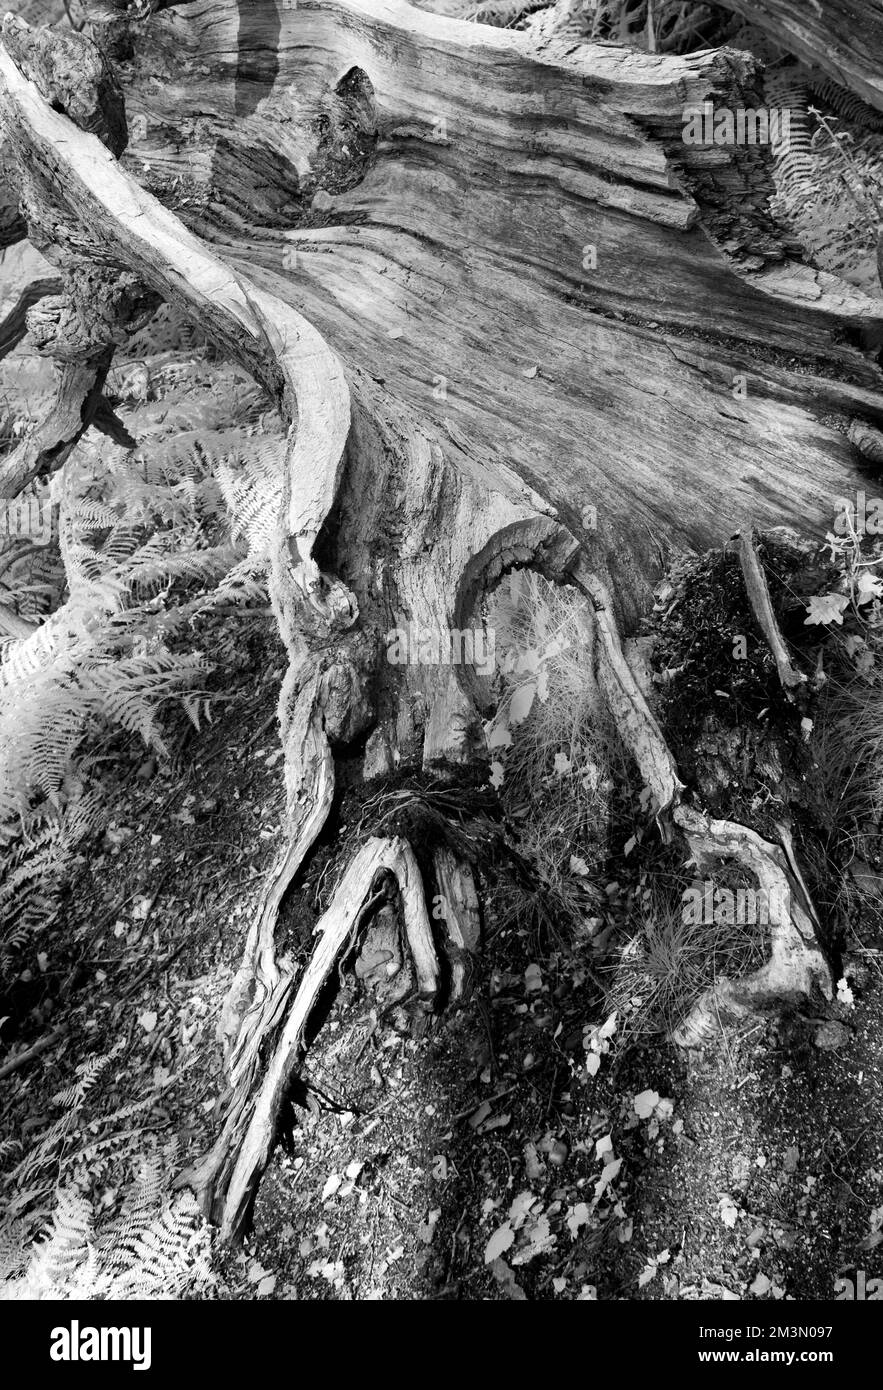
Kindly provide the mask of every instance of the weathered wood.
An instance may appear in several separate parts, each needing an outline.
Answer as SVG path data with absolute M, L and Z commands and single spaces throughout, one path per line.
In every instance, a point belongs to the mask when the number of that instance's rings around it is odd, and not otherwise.
M 7 182 L 7 173 L 4 162 L 0 158 L 0 250 L 4 250 L 24 240 L 27 235 L 27 225 L 19 210 L 19 200 L 17 192 Z
M 242 60 L 238 8 L 224 0 L 147 20 L 129 107 L 146 124 L 121 165 L 98 139 L 80 129 L 0 50 L 0 116 L 6 148 L 28 173 L 25 206 L 38 233 L 52 226 L 64 254 L 119 267 L 182 308 L 272 391 L 291 427 L 281 473 L 279 525 L 271 560 L 271 601 L 289 661 L 279 704 L 286 781 L 285 836 L 225 1014 L 231 1092 L 223 1129 L 196 1182 L 227 1237 L 243 1231 L 316 994 L 355 923 L 379 866 L 397 875 L 420 994 L 432 1005 L 440 982 L 418 868 L 406 845 L 371 842 L 348 869 L 300 987 L 275 944 L 276 912 L 326 819 L 334 788 L 334 747 L 367 737 L 364 776 L 480 757 L 487 682 L 477 670 L 390 656 L 385 635 L 410 623 L 437 633 L 481 623 L 481 598 L 512 565 L 533 565 L 555 580 L 572 578 L 591 600 L 601 687 L 653 795 L 660 826 L 679 825 L 705 854 L 743 828 L 691 819 L 672 757 L 620 647 L 618 618 L 638 614 L 657 566 L 657 536 L 685 549 L 714 545 L 750 519 L 826 529 L 834 500 L 859 484 L 849 421 L 883 422 L 881 303 L 797 260 L 767 207 L 771 186 L 765 149 L 696 149 L 681 140 L 685 104 L 755 102 L 756 64 L 732 54 L 704 53 L 678 59 L 506 33 L 425 14 L 399 0 L 300 0 L 296 10 L 259 0 L 249 10 L 249 42 L 272 57 L 261 73 Z M 201 173 L 213 196 L 179 197 L 178 184 Z
M 0 495 L 13 498 L 38 475 L 61 468 L 89 426 L 101 400 L 112 354 L 108 348 L 96 357 L 81 363 L 66 363 L 60 367 L 57 378 L 55 401 L 49 413 L 3 462 L 0 472 Z
M 406 936 L 414 964 L 420 1000 L 425 1010 L 432 1011 L 438 992 L 440 979 L 438 961 L 434 946 L 420 870 L 411 847 L 403 839 L 395 842 L 394 855 L 389 864 L 399 883 Z
M 281 901 L 327 819 L 334 792 L 334 763 L 323 728 L 316 676 L 300 693 L 286 731 L 284 742 L 287 798 L 286 822 L 282 829 L 282 846 L 278 860 L 267 877 L 255 918 L 247 936 L 241 962 L 223 1006 L 218 1032 L 230 1065 L 234 1063 L 256 1029 L 262 1030 L 262 1010 L 252 1013 L 253 1000 L 270 1000 L 283 975 L 275 951 L 275 927 Z
M 462 861 L 445 846 L 437 846 L 433 852 L 433 868 L 440 902 L 438 915 L 444 929 L 451 977 L 450 1002 L 455 1004 L 466 996 L 472 967 L 471 960 L 479 951 L 481 930 L 480 906 L 471 867 Z
M 777 906 L 770 913 L 770 954 L 764 966 L 737 981 L 720 977 L 697 1002 L 688 1017 L 676 1027 L 671 1037 L 680 1046 L 697 1046 L 721 1029 L 721 1015 L 743 1016 L 781 1005 L 783 1000 L 800 1005 L 815 996 L 832 998 L 831 972 L 815 938 L 815 913 L 802 879 L 794 874 L 784 851 L 744 825 L 714 819 L 682 805 L 674 811 L 675 820 L 685 835 L 698 866 L 733 859 L 753 875 L 769 903 Z
M 225 243 L 238 268 L 309 318 L 351 372 L 380 377 L 399 414 L 418 421 L 430 444 L 510 499 L 526 484 L 589 549 L 593 569 L 604 568 L 621 617 L 636 615 L 656 563 L 656 536 L 688 549 L 717 545 L 747 521 L 826 530 L 835 499 L 857 488 L 856 458 L 845 432 L 852 417 L 881 421 L 880 371 L 867 350 L 883 340 L 881 303 L 792 257 L 791 242 L 768 213 L 767 148 L 692 148 L 681 140 L 684 107 L 690 103 L 761 104 L 751 61 L 713 52 L 674 59 L 593 44 L 533 43 L 530 37 L 426 14 L 396 0 L 305 0 L 291 10 L 260 0 L 250 9 L 249 42 L 274 56 L 265 85 L 236 78 L 238 19 L 231 5 L 194 6 L 149 20 L 130 100 L 149 115 L 150 137 L 134 147 L 166 181 L 199 176 L 222 188 L 210 206 L 194 196 L 179 212 L 194 230 Z M 374 134 L 333 159 L 319 135 L 357 80 Z M 151 60 L 174 44 L 181 70 L 153 86 Z M 248 161 L 271 147 L 280 166 L 257 186 Z M 250 201 L 223 202 L 239 166 L 253 191 Z M 223 123 L 224 152 L 201 115 L 208 110 Z M 596 531 L 581 522 L 586 507 L 597 509 Z M 288 216 L 282 219 L 275 198 L 286 189 Z
M 877 429 L 863 421 L 852 421 L 848 432 L 850 440 L 862 454 L 874 464 L 883 465 L 883 431 Z
M 772 35 L 786 52 L 791 52 L 830 75 L 842 85 L 854 91 L 871 105 L 883 110 L 883 12 L 877 0 L 717 0 L 721 4 Z
M 319 993 L 344 945 L 348 941 L 375 874 L 389 863 L 390 842 L 372 839 L 365 844 L 353 859 L 336 891 L 332 902 L 317 925 L 318 945 L 301 980 L 278 1044 L 262 1078 L 245 1136 L 235 1153 L 236 1159 L 224 1199 L 220 1223 L 222 1238 L 234 1237 L 247 1222 L 257 1183 L 269 1157 L 275 1136 L 277 1117 L 301 1054 L 305 1029 Z
M 754 528 L 746 528 L 740 535 L 739 554 L 742 571 L 748 597 L 753 613 L 773 655 L 780 681 L 786 691 L 791 692 L 808 682 L 806 675 L 796 669 L 790 659 L 774 614 L 766 578 L 757 552 Z
M 0 496 L 15 496 L 38 474 L 59 469 L 93 421 L 122 437 L 129 438 L 102 394 L 116 345 L 125 334 L 143 326 L 155 310 L 156 300 L 130 277 L 114 275 L 109 285 L 107 274 L 100 271 L 89 273 L 85 286 L 78 286 L 69 275 L 63 294 L 42 296 L 27 312 L 26 321 L 31 343 L 38 352 L 55 360 L 57 366 L 56 397 L 48 413 L 0 465 Z
M 669 818 L 685 837 L 693 860 L 700 866 L 720 860 L 736 861 L 756 879 L 768 902 L 783 906 L 770 920 L 771 936 L 770 955 L 762 967 L 735 982 L 722 978 L 701 997 L 687 1018 L 673 1030 L 672 1040 L 686 1047 L 698 1045 L 719 1028 L 721 1011 L 741 1016 L 771 1007 L 784 1000 L 801 1002 L 817 992 L 831 998 L 831 972 L 816 939 L 817 915 L 796 861 L 788 829 L 782 828 L 783 847 L 773 845 L 748 826 L 711 817 L 680 800 L 683 789 L 662 733 L 622 654 L 619 635 L 606 594 L 596 578 L 577 570 L 576 580 L 593 600 L 600 638 L 599 663 L 610 710 L 660 810 L 656 814 L 663 832 Z M 779 632 L 773 618 L 773 636 Z
M 574 573 L 574 581 L 587 595 L 592 603 L 598 636 L 597 653 L 599 682 L 621 737 L 631 751 L 653 798 L 653 810 L 664 836 L 668 834 L 669 814 L 679 801 L 684 788 L 661 730 L 624 656 L 609 593 L 603 583 L 581 561 Z
M 41 1055 L 66 1036 L 69 1026 L 65 1024 L 58 1027 L 39 1039 L 28 1048 L 12 1057 L 0 1065 L 0 1081 L 20 1070 Z
M 352 941 L 364 903 L 379 872 L 393 873 L 399 885 L 405 930 L 413 958 L 421 999 L 430 1008 L 438 987 L 438 970 L 419 870 L 410 846 L 400 838 L 388 839 L 369 838 L 351 861 L 315 931 L 319 939 L 285 1017 L 284 1027 L 267 1066 L 253 1088 L 239 1086 L 222 1132 L 211 1155 L 190 1175 L 207 1211 L 217 1219 L 223 1239 L 233 1239 L 242 1234 L 248 1222 L 257 1186 L 275 1142 L 278 1115 L 303 1052 L 305 1031 L 318 996 L 344 946 Z M 258 1058 L 251 1042 L 252 1055 L 245 1070 L 241 1056 L 233 1075 L 234 1086 L 242 1077 L 251 1084 Z
M 58 294 L 61 289 L 61 279 L 37 273 L 18 289 L 17 298 L 6 311 L 0 322 L 0 359 L 12 351 L 24 337 L 27 331 L 26 317 L 28 310 L 46 296 Z

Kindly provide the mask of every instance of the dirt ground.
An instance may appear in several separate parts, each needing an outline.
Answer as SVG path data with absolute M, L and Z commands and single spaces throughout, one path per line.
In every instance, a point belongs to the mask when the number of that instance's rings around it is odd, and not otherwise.
M 242 1250 L 219 1254 L 215 1297 L 291 1299 L 831 1299 L 836 1278 L 883 1275 L 883 1167 L 880 940 L 864 939 L 853 986 L 856 1001 L 830 1049 L 816 1045 L 825 1034 L 796 1019 L 742 1024 L 700 1053 L 682 1053 L 658 1037 L 622 1047 L 615 1029 L 599 1037 L 606 1013 L 590 951 L 540 941 L 526 926 L 496 924 L 491 894 L 481 961 L 467 1006 L 425 1025 L 419 1037 L 378 1006 L 350 972 L 329 993 L 280 1144 L 260 1189 L 253 1233 Z M 99 852 L 84 859 L 31 978 L 19 982 L 11 1013 L 25 1017 L 18 1041 L 37 1039 L 63 1015 L 68 1035 L 3 1084 L 0 1135 L 6 1174 L 55 1118 L 51 1096 L 70 1083 L 76 1065 L 126 1039 L 89 1094 L 82 1130 L 103 1135 L 100 1120 L 129 1101 L 155 1095 L 93 1173 L 95 1200 L 111 1208 L 133 1153 L 175 1137 L 180 1168 L 206 1150 L 214 1134 L 222 1081 L 215 1025 L 275 843 L 284 804 L 273 713 L 282 655 L 268 630 L 251 638 L 250 668 L 219 726 L 205 726 L 170 767 L 158 766 L 133 744 L 117 748 L 112 817 Z M 23 1206 L 35 1230 L 50 1208 L 58 1166 L 47 1166 Z M 317 915 L 318 867 L 306 883 L 297 912 Z M 600 1063 L 591 1076 L 585 1042 L 595 1036 Z M 13 1212 L 22 1194 L 5 1189 Z

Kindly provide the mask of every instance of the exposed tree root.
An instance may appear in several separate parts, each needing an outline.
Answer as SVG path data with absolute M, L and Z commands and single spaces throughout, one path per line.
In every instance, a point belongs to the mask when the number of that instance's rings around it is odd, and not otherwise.
M 720 979 L 708 989 L 671 1036 L 681 1046 L 696 1046 L 717 1033 L 726 1014 L 740 1016 L 767 1011 L 786 1002 L 800 1003 L 811 998 L 816 990 L 827 998 L 831 997 L 830 970 L 815 936 L 816 915 L 801 878 L 792 870 L 787 853 L 746 826 L 710 818 L 682 805 L 674 811 L 674 819 L 684 833 L 698 867 L 722 860 L 733 860 L 754 876 L 769 905 L 771 948 L 769 960 L 755 972 L 739 980 Z
M 345 945 L 352 944 L 364 904 L 379 873 L 386 870 L 398 880 L 405 931 L 414 961 L 422 1007 L 431 1011 L 438 991 L 439 973 L 419 869 L 410 846 L 403 839 L 370 838 L 354 856 L 315 930 L 320 939 L 303 975 L 287 1015 L 281 1035 L 260 1079 L 256 1081 L 262 1043 L 269 1029 L 254 1035 L 235 1061 L 231 1078 L 235 1099 L 214 1149 L 202 1165 L 188 1176 L 207 1212 L 218 1223 L 223 1239 L 234 1239 L 246 1229 L 257 1187 L 272 1150 L 280 1110 L 302 1055 L 307 1024 L 320 992 Z M 289 973 L 274 990 L 270 1019 L 281 1019 L 294 981 Z
M 677 774 L 676 766 L 658 723 L 649 708 L 623 652 L 610 595 L 602 581 L 582 563 L 575 570 L 574 581 L 588 596 L 592 602 L 599 641 L 597 651 L 599 682 L 623 740 L 631 750 L 654 801 L 654 811 L 664 837 L 670 834 L 667 815 L 678 803 L 684 788 Z
M 480 940 L 480 908 L 472 872 L 469 866 L 455 856 L 447 847 L 437 846 L 433 853 L 433 867 L 440 900 L 441 916 L 446 932 L 446 946 L 451 976 L 449 1002 L 455 1004 L 465 998 L 468 992 L 472 968 L 472 958 L 477 952 Z
M 67 261 L 86 244 L 103 264 L 127 266 L 141 284 L 181 305 L 274 393 L 290 423 L 269 581 L 274 613 L 289 659 L 278 706 L 287 799 L 282 840 L 220 1022 L 230 1081 L 222 1129 L 210 1154 L 189 1176 L 226 1240 L 243 1234 L 276 1135 L 279 1113 L 305 1049 L 308 1023 L 332 967 L 366 923 L 378 874 L 395 876 L 422 1011 L 433 1013 L 445 991 L 417 860 L 403 839 L 370 839 L 355 853 L 317 927 L 319 942 L 300 979 L 275 946 L 279 907 L 328 819 L 335 790 L 334 747 L 367 735 L 364 778 L 407 765 L 472 762 L 482 754 L 480 677 L 447 664 L 379 655 L 384 632 L 400 620 L 435 635 L 480 621 L 479 596 L 510 567 L 528 563 L 557 579 L 572 578 L 591 601 L 600 689 L 645 781 L 662 834 L 680 831 L 697 862 L 734 858 L 766 888 L 788 890 L 789 912 L 774 927 L 771 959 L 753 978 L 715 987 L 714 1002 L 748 1010 L 825 985 L 824 962 L 813 939 L 814 915 L 790 849 L 685 806 L 676 764 L 621 647 L 604 560 L 575 562 L 579 544 L 533 479 L 569 514 L 588 474 L 610 519 L 606 551 L 628 553 L 642 584 L 647 575 L 633 515 L 658 512 L 671 530 L 688 534 L 663 480 L 676 475 L 699 496 L 717 460 L 719 382 L 741 364 L 728 345 L 656 340 L 657 319 L 704 324 L 709 291 L 719 289 L 726 332 L 758 347 L 765 383 L 734 470 L 769 464 L 774 502 L 789 491 L 787 447 L 812 451 L 816 475 L 845 477 L 846 441 L 817 424 L 815 410 L 869 403 L 880 376 L 839 330 L 879 332 L 878 309 L 807 267 L 788 264 L 770 220 L 721 195 L 728 235 L 747 248 L 762 236 L 762 264 L 735 273 L 696 225 L 702 207 L 682 187 L 671 159 L 707 161 L 679 141 L 684 102 L 732 90 L 734 63 L 717 55 L 671 60 L 587 46 L 584 55 L 527 53 L 521 37 L 459 25 L 394 1 L 374 12 L 367 0 L 345 0 L 283 18 L 306 111 L 317 111 L 350 69 L 375 86 L 390 132 L 384 163 L 337 199 L 364 202 L 364 222 L 312 229 L 321 250 L 298 285 L 297 301 L 324 318 L 347 360 L 282 296 L 292 290 L 283 276 L 238 274 L 124 171 L 107 149 L 61 113 L 51 45 L 15 32 L 14 53 L 0 51 L 0 112 L 10 149 L 34 171 L 24 196 L 31 226 L 57 222 Z M 0 491 L 16 491 L 38 468 L 56 466 L 98 411 L 118 323 L 96 336 L 80 309 L 55 336 L 59 360 L 78 370 L 42 437 L 7 468 Z M 433 851 L 453 1001 L 463 999 L 479 934 L 478 900 L 470 868 L 445 850 Z M 556 383 L 559 417 L 545 436 L 553 334 L 582 375 L 587 322 L 598 361 L 615 352 L 623 365 L 602 393 L 564 374 Z M 752 543 L 742 557 L 753 605 L 786 684 L 792 676 Z M 631 384 L 639 378 L 669 400 L 672 428 L 658 437 L 652 478 L 644 468 L 647 397 Z M 569 128 L 524 116 L 513 93 L 536 89 L 546 105 L 551 83 L 560 86 Z M 811 391 L 776 358 L 801 333 L 822 364 Z M 504 342 L 521 316 L 528 327 L 518 353 L 485 382 L 488 341 Z M 628 168 L 629 188 L 572 154 L 579 143 Z M 439 166 L 456 189 L 464 220 L 449 228 L 436 192 Z M 120 126 L 88 93 L 82 121 L 116 141 Z M 784 440 L 775 412 L 800 386 L 801 424 Z M 562 462 L 562 441 L 594 439 L 601 461 Z M 758 193 L 766 187 L 762 152 L 749 149 L 741 172 Z M 514 227 L 509 208 L 514 188 L 530 192 L 524 229 Z M 628 308 L 637 331 L 618 308 L 628 265 L 637 267 Z M 424 335 L 414 351 L 402 329 L 417 306 Z M 739 152 L 715 151 L 717 174 L 726 183 Z M 446 404 L 449 359 L 462 376 L 457 400 Z M 604 253 L 587 281 L 585 258 L 596 236 Z M 429 131 L 450 117 L 460 148 Z M 388 358 L 389 386 L 375 374 L 379 343 Z M 681 435 L 686 419 L 693 425 L 693 454 L 684 458 Z M 427 363 L 439 365 L 436 395 L 421 378 Z M 499 191 L 486 183 L 491 160 L 502 166 Z M 401 222 L 402 179 L 408 177 L 409 223 Z M 635 612 L 636 594 L 617 590 L 620 608 Z M 481 248 L 479 271 L 458 244 Z M 319 557 L 328 553 L 339 574 L 322 573 Z
M 218 1030 L 219 1039 L 223 1042 L 228 1065 L 232 1064 L 255 1032 L 262 1036 L 266 1026 L 265 1014 L 274 1012 L 275 992 L 285 972 L 276 958 L 275 931 L 281 901 L 327 819 L 334 792 L 334 764 L 317 701 L 316 678 L 299 695 L 285 740 L 285 766 L 287 801 L 283 844 L 265 884 L 256 916 L 245 943 L 241 963 L 224 1003 Z
M 796 862 L 789 832 L 782 828 L 783 846 L 767 842 L 751 828 L 728 821 L 714 819 L 679 801 L 683 787 L 677 778 L 674 762 L 658 725 L 630 671 L 622 649 L 608 595 L 593 577 L 580 571 L 581 586 L 593 599 L 600 637 L 600 658 L 604 689 L 616 723 L 657 803 L 685 836 L 694 862 L 699 866 L 722 860 L 734 861 L 755 879 L 770 905 L 771 951 L 769 960 L 753 974 L 736 981 L 721 979 L 709 990 L 672 1034 L 673 1040 L 683 1046 L 696 1045 L 720 1028 L 721 1012 L 743 1014 L 771 1009 L 778 1003 L 810 998 L 816 989 L 831 998 L 830 970 L 816 938 L 818 919 Z M 749 539 L 748 556 L 743 562 L 749 593 L 765 634 L 785 652 L 754 546 Z M 783 665 L 792 670 L 786 652 Z
M 8 311 L 0 323 L 0 359 L 12 351 L 28 332 L 27 312 L 45 296 L 58 294 L 63 286 L 60 278 L 43 275 L 36 275 L 22 288 L 15 303 Z

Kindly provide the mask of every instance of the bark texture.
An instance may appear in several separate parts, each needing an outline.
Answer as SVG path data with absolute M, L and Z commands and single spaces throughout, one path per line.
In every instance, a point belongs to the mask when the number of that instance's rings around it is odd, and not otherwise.
M 729 51 L 674 58 L 500 31 L 433 16 L 397 0 L 337 0 L 286 7 L 258 0 L 243 19 L 232 2 L 132 8 L 105 33 L 127 90 L 129 148 L 104 59 L 89 59 L 85 94 L 69 90 L 67 57 L 7 21 L 0 61 L 0 113 L 6 149 L 22 170 L 30 233 L 65 272 L 66 298 L 43 306 L 32 324 L 61 362 L 59 402 L 49 421 L 0 467 L 0 496 L 57 463 L 94 417 L 113 345 L 157 296 L 175 301 L 272 391 L 290 422 L 271 575 L 272 603 L 290 662 L 278 704 L 286 783 L 285 831 L 221 1021 L 231 1092 L 217 1145 L 193 1180 L 226 1237 L 242 1234 L 319 989 L 378 894 L 377 874 L 395 883 L 424 1012 L 437 1006 L 446 955 L 452 995 L 465 987 L 479 919 L 473 877 L 464 856 L 436 857 L 433 873 L 454 906 L 443 940 L 433 937 L 420 870 L 407 840 L 372 838 L 356 852 L 322 921 L 318 951 L 301 980 L 275 943 L 277 910 L 325 824 L 334 800 L 338 749 L 358 750 L 366 783 L 408 765 L 449 773 L 482 759 L 488 683 L 476 670 L 388 661 L 385 634 L 410 625 L 437 633 L 479 625 L 482 598 L 508 569 L 525 564 L 581 588 L 597 643 L 599 684 L 650 791 L 662 834 L 681 835 L 696 858 L 739 857 L 765 887 L 788 881 L 793 906 L 763 980 L 733 1001 L 744 1007 L 796 977 L 798 992 L 828 984 L 825 964 L 812 938 L 813 912 L 784 849 L 685 806 L 679 773 L 620 645 L 620 628 L 637 618 L 659 569 L 660 545 L 704 549 L 743 529 L 743 559 L 768 641 L 777 645 L 756 570 L 751 524 L 826 529 L 836 500 L 859 487 L 861 456 L 849 433 L 881 425 L 882 303 L 808 264 L 768 210 L 771 187 L 765 147 L 695 147 L 682 141 L 684 107 L 710 100 L 729 107 L 760 104 L 757 63 Z
M 785 49 L 825 72 L 843 86 L 854 91 L 873 107 L 883 110 L 883 74 L 880 61 L 883 54 L 883 11 L 876 0 L 718 0 L 721 4 L 763 29 Z

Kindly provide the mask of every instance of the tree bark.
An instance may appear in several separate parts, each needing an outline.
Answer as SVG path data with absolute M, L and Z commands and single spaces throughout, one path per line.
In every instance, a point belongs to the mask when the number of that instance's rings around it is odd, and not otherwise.
M 880 426 L 883 304 L 803 261 L 766 206 L 772 190 L 765 147 L 695 147 L 681 138 L 687 105 L 760 105 L 755 61 L 719 51 L 675 59 L 559 39 L 534 48 L 529 37 L 432 16 L 397 0 L 254 5 L 243 28 L 232 1 L 153 14 L 122 66 L 133 143 L 119 160 L 102 67 L 89 68 L 100 101 L 60 102 L 50 46 L 16 30 L 0 57 L 0 116 L 6 148 L 26 172 L 24 202 L 32 233 L 65 270 L 69 311 L 59 356 L 95 327 L 82 311 L 84 266 L 100 265 L 104 355 L 152 295 L 175 301 L 271 390 L 290 422 L 270 591 L 289 662 L 278 706 L 287 785 L 284 833 L 222 1022 L 232 1095 L 218 1143 L 194 1181 L 226 1236 L 242 1233 L 317 990 L 364 911 L 379 867 L 395 879 L 425 1007 L 439 997 L 439 954 L 426 918 L 426 888 L 406 841 L 360 849 L 327 914 L 320 951 L 299 986 L 274 940 L 278 908 L 324 826 L 334 798 L 336 750 L 362 748 L 365 782 L 410 766 L 461 776 L 486 754 L 482 723 L 491 692 L 474 669 L 389 661 L 385 634 L 410 625 L 434 633 L 480 627 L 482 598 L 508 569 L 524 564 L 581 589 L 598 645 L 599 684 L 643 776 L 663 835 L 682 834 L 695 857 L 739 856 L 764 885 L 788 882 L 794 907 L 774 942 L 774 963 L 735 1008 L 798 976 L 801 988 L 827 987 L 827 968 L 812 938 L 813 914 L 783 848 L 686 806 L 676 766 L 620 646 L 620 628 L 637 620 L 659 571 L 660 546 L 702 550 L 743 529 L 745 562 L 762 605 L 751 557 L 751 524 L 827 530 L 835 501 L 861 485 L 851 425 Z M 80 407 L 46 424 L 57 443 L 0 464 L 0 495 L 10 495 L 89 426 L 104 356 L 77 385 Z M 453 886 L 456 911 L 444 947 L 457 962 L 476 947 L 474 887 L 466 853 L 436 862 L 435 879 Z
M 843 86 L 855 92 L 869 104 L 883 111 L 883 74 L 879 60 L 883 54 L 883 12 L 876 0 L 793 0 L 717 0 L 721 4 L 767 32 L 785 49 L 826 73 Z

